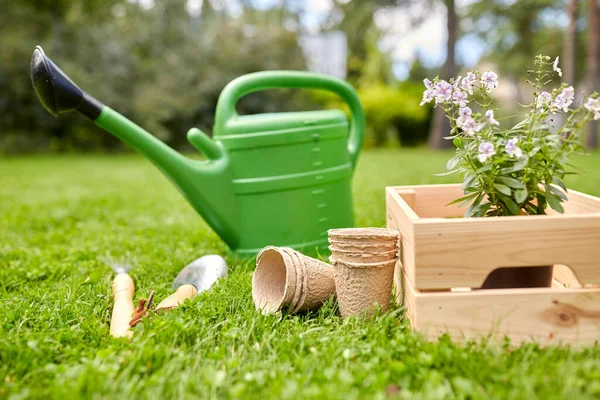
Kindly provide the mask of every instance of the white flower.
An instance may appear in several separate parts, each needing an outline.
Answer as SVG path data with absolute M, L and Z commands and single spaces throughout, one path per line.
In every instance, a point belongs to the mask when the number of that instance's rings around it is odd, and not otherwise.
M 553 63 L 553 71 L 557 72 L 560 78 L 561 76 L 562 78 L 562 70 L 558 67 L 559 61 L 559 57 L 557 56 Z
M 461 86 L 464 91 L 468 92 L 468 94 L 473 95 L 473 84 L 477 81 L 477 77 L 476 76 L 473 72 L 469 72 L 465 78 L 461 80 Z
M 485 116 L 488 118 L 488 122 L 492 125 L 499 126 L 499 122 L 494 118 L 494 112 L 493 110 L 489 110 L 487 112 L 486 110 Z
M 489 71 L 483 73 L 481 79 L 481 83 L 484 88 L 489 92 L 493 91 L 497 86 L 498 88 L 498 76 L 495 72 Z
M 459 108 L 459 115 L 464 118 L 468 117 L 472 115 L 472 111 L 470 107 L 463 107 Z
M 476 122 L 472 117 L 466 117 L 468 118 L 464 118 L 462 122 L 459 126 L 464 132 L 467 136 L 473 136 L 478 132 L 481 130 L 481 125 Z M 463 117 L 459 117 L 459 119 L 461 118 Z M 458 126 L 458 122 L 457 120 L 457 124 Z
M 564 89 L 563 89 L 561 93 L 557 96 L 552 104 L 552 108 L 561 109 L 565 112 L 567 112 L 574 99 L 574 87 L 570 86 Z
M 453 102 L 461 107 L 465 107 L 468 102 L 467 97 L 467 93 L 460 90 L 455 89 L 455 90 L 452 95 L 452 100 Z
M 460 108 L 459 109 L 459 116 L 456 121 L 456 125 L 460 128 L 462 128 L 465 121 L 471 117 L 472 113 L 472 112 L 471 108 L 467 107 L 462 107 Z
M 479 153 L 478 157 L 479 161 L 483 163 L 494 155 L 496 154 L 493 143 L 487 142 L 482 142 L 479 146 L 478 151 L 479 149 Z
M 462 76 L 458 76 L 454 81 L 453 86 L 454 90 L 458 90 L 459 89 L 461 84 Z
M 505 147 L 506 154 L 507 153 L 510 157 L 514 157 L 518 158 L 522 156 L 522 150 L 517 146 L 518 138 L 513 138 L 509 140 L 508 141 Z
M 451 99 L 452 93 L 452 85 L 444 80 L 439 81 L 434 87 L 434 93 L 436 104 L 442 103 Z
M 423 93 L 423 98 L 420 104 L 420 106 L 421 106 L 432 101 L 433 99 L 433 84 L 429 79 L 425 78 L 423 81 L 426 88 L 426 89 Z
M 600 98 L 595 98 L 595 99 L 590 97 L 584 105 L 585 108 L 590 112 L 594 113 L 593 119 L 595 120 L 599 120 L 600 118 Z
M 539 93 L 537 101 L 536 108 L 540 109 L 549 104 L 551 100 L 551 94 L 548 92 L 543 92 Z

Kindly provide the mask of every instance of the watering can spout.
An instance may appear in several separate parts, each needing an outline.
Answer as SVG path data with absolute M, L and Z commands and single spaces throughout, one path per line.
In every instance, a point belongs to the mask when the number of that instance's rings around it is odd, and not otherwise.
M 38 98 L 44 107 L 54 116 L 71 111 L 78 111 L 92 120 L 99 126 L 122 140 L 149 159 L 173 182 L 194 208 L 226 243 L 231 248 L 235 248 L 239 239 L 235 224 L 236 212 L 231 169 L 229 157 L 221 145 L 213 141 L 198 129 L 194 128 L 189 131 L 187 136 L 190 143 L 208 159 L 204 161 L 194 160 L 184 156 L 167 145 L 136 124 L 92 97 L 82 90 L 44 54 L 42 48 L 38 46 L 34 51 L 31 63 L 31 79 Z

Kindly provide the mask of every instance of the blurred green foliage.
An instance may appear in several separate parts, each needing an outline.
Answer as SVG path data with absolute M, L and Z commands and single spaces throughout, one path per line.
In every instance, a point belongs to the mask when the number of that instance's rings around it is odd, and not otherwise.
M 431 107 L 419 107 L 423 91 L 422 85 L 408 82 L 395 87 L 380 84 L 363 87 L 358 91 L 366 113 L 369 145 L 380 146 L 386 144 L 390 136 L 396 136 L 402 146 L 415 146 L 426 142 L 431 118 Z
M 299 27 L 301 15 L 281 5 L 258 9 L 251 0 L 236 2 L 240 8 L 235 14 L 215 1 L 204 1 L 200 12 L 191 12 L 186 7 L 187 0 L 163 0 L 149 3 L 133 0 L 0 0 L 0 39 L 0 153 L 48 151 L 117 151 L 126 147 L 115 138 L 78 114 L 67 114 L 55 119 L 43 109 L 36 98 L 29 79 L 29 64 L 33 49 L 37 44 L 83 89 L 107 105 L 128 117 L 171 146 L 185 150 L 188 145 L 184 134 L 194 126 L 211 133 L 217 99 L 225 85 L 237 77 L 254 71 L 280 69 L 305 69 L 304 56 L 298 44 Z M 368 121 L 367 144 L 381 146 L 397 131 L 403 144 L 422 143 L 429 113 L 418 108 L 420 97 L 410 85 L 395 86 L 390 58 L 377 47 L 381 33 L 372 19 L 376 8 L 396 4 L 395 0 L 366 0 L 359 2 L 343 2 L 335 4 L 342 9 L 344 17 L 328 28 L 342 31 L 347 35 L 349 48 L 348 79 L 357 89 L 364 103 Z M 303 91 L 275 90 L 248 95 L 239 102 L 237 110 L 241 114 L 313 109 L 343 106 L 329 97 Z
M 282 20 L 295 17 L 277 9 L 259 11 L 249 7 L 244 9 L 242 18 L 231 18 L 225 11 L 212 8 L 211 2 L 204 2 L 201 15 L 193 16 L 186 11 L 184 0 L 162 0 L 149 9 L 130 1 L 105 0 L 57 0 L 4 2 L 3 10 L 0 14 L 0 36 L 2 40 L 0 60 L 0 146 L 7 152 L 44 150 L 97 149 L 117 149 L 122 146 L 115 138 L 99 130 L 81 116 L 68 114 L 54 119 L 38 104 L 29 79 L 29 62 L 35 45 L 41 44 L 47 53 L 79 86 L 106 104 L 122 113 L 174 147 L 185 145 L 185 131 L 195 125 L 210 133 L 216 102 L 221 91 L 226 84 L 240 75 L 265 69 L 304 69 L 304 59 L 297 43 L 296 34 L 283 28 Z M 269 112 L 295 109 L 302 100 L 282 91 L 256 93 L 243 99 L 238 106 L 239 113 Z

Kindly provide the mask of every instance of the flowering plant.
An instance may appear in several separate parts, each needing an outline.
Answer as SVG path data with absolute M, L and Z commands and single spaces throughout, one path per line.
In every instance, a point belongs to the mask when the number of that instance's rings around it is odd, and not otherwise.
M 590 119 L 600 120 L 600 97 L 595 92 L 575 108 L 571 108 L 575 98 L 574 88 L 564 83 L 553 89 L 545 90 L 554 75 L 563 76 L 558 64 L 558 56 L 553 63 L 549 57 L 540 55 L 535 58 L 536 69 L 527 73 L 534 78 L 528 81 L 534 88 L 533 102 L 524 106 L 530 109 L 523 121 L 507 129 L 501 129 L 500 123 L 496 118 L 490 94 L 498 87 L 498 75 L 494 72 L 469 72 L 467 76 L 454 78 L 447 81 L 436 78 L 432 81 L 424 79 L 425 89 L 421 105 L 434 101 L 436 107 L 442 107 L 450 120 L 452 128 L 449 138 L 456 147 L 456 155 L 447 162 L 448 172 L 442 175 L 457 173 L 462 176 L 462 189 L 465 195 L 449 204 L 470 205 L 465 215 L 469 217 L 545 214 L 547 205 L 559 212 L 564 212 L 561 203 L 567 199 L 567 189 L 562 181 L 567 172 L 569 155 L 582 148 L 578 138 L 578 131 Z M 557 114 L 562 115 L 564 122 L 561 127 L 552 126 Z

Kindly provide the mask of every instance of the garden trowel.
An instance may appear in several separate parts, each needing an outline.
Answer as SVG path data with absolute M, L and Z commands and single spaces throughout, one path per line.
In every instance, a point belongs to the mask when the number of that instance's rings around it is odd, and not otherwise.
M 228 268 L 224 259 L 218 255 L 207 255 L 197 259 L 183 268 L 177 276 L 172 286 L 176 291 L 157 305 L 156 310 L 172 308 L 177 306 L 192 297 L 211 288 L 217 280 L 227 276 L 228 272 Z

